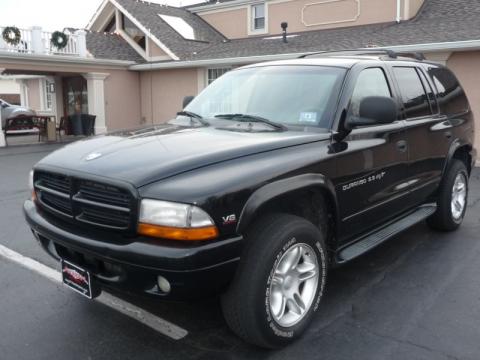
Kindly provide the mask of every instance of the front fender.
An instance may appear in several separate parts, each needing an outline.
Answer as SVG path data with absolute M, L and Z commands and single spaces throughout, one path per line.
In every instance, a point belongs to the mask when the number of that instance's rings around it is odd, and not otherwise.
M 243 207 L 237 227 L 237 233 L 241 234 L 253 220 L 258 209 L 269 201 L 286 194 L 299 190 L 309 188 L 319 188 L 327 191 L 335 208 L 335 219 L 337 223 L 338 206 L 334 187 L 330 180 L 321 174 L 305 174 L 279 180 L 268 184 L 256 190 L 249 198 Z

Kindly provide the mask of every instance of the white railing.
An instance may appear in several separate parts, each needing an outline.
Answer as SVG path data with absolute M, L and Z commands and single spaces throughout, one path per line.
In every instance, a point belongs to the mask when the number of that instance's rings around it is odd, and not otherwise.
M 21 36 L 20 42 L 16 45 L 9 44 L 3 40 L 2 34 L 4 29 L 3 27 L 0 27 L 0 50 L 5 51 L 11 52 L 28 53 L 33 53 L 32 46 L 32 41 L 31 30 L 25 29 L 19 29 Z
M 51 55 L 63 55 L 87 57 L 85 31 L 81 30 L 76 31 L 74 34 L 68 34 L 68 42 L 66 47 L 59 49 L 52 45 L 51 40 L 52 32 L 47 32 L 42 30 L 41 27 L 33 27 L 30 29 L 19 29 L 21 36 L 20 42 L 16 45 L 8 44 L 1 35 L 4 29 L 5 28 L 0 26 L 0 52 L 4 51 L 16 53 L 21 53 Z
M 78 36 L 75 34 L 68 35 L 68 39 L 67 46 L 61 49 L 56 48 L 55 46 L 51 44 L 51 39 L 53 32 L 48 32 L 42 31 L 42 41 L 44 48 L 48 54 L 76 55 L 78 55 L 77 46 Z

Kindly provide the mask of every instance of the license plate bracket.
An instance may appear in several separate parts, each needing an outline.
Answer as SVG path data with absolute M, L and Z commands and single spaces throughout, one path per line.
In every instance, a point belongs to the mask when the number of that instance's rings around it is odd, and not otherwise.
M 93 299 L 94 295 L 90 273 L 86 270 L 66 260 L 62 259 L 61 264 L 62 282 L 66 286 L 89 299 Z

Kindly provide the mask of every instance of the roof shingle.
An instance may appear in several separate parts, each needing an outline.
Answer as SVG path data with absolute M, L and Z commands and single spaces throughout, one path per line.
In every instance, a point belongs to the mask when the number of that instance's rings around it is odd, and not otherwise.
M 95 58 L 104 59 L 114 59 L 119 60 L 134 61 L 138 63 L 144 62 L 144 59 L 124 40 L 120 36 L 116 34 L 92 32 L 87 32 L 86 37 L 87 49 Z

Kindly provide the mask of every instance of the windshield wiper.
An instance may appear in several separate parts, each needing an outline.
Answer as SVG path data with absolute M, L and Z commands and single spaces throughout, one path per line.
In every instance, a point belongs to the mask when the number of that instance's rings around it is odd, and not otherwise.
M 236 114 L 219 114 L 214 116 L 217 118 L 234 119 L 234 120 L 242 122 L 255 122 L 267 124 L 279 130 L 288 130 L 286 126 L 282 125 L 283 124 L 276 123 L 265 118 L 258 116 L 246 114 L 234 113 Z
M 201 124 L 205 126 L 209 126 L 210 124 L 209 122 L 205 120 L 202 116 L 193 112 L 187 111 L 184 110 L 184 111 L 177 112 L 176 116 L 184 116 L 188 117 L 192 120 L 194 119 L 201 123 Z

